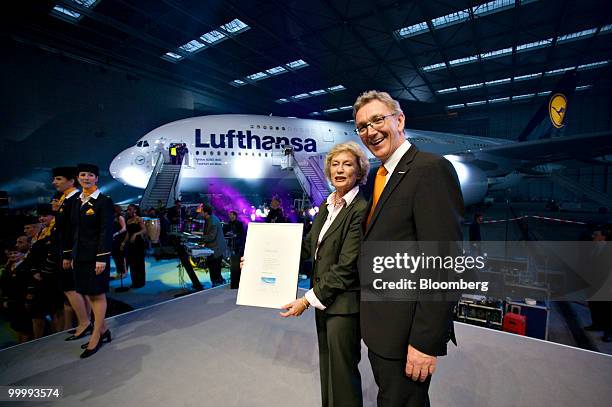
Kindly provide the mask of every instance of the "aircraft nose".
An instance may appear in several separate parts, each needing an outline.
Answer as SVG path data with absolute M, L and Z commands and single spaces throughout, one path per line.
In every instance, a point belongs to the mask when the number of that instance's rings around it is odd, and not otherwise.
M 152 169 L 149 161 L 147 161 L 146 153 L 136 148 L 131 147 L 123 151 L 112 160 L 109 168 L 111 176 L 124 184 L 143 189 L 146 188 Z
M 121 177 L 121 170 L 123 167 L 124 162 L 127 163 L 127 150 L 121 151 L 121 153 L 114 157 L 109 166 L 109 171 L 112 177 L 117 180 L 126 183 Z

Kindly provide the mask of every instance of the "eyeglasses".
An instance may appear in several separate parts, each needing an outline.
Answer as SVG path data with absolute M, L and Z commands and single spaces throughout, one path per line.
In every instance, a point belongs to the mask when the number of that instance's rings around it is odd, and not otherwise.
M 357 134 L 361 136 L 366 135 L 368 131 L 368 127 L 372 127 L 373 129 L 377 130 L 381 129 L 384 125 L 386 118 L 397 115 L 397 113 L 393 113 L 386 115 L 382 116 L 378 116 L 374 118 L 369 122 L 359 127 L 354 130 Z

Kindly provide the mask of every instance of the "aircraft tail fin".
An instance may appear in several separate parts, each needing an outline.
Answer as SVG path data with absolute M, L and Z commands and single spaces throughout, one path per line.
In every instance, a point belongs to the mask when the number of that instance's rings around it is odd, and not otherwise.
M 536 113 L 529 122 L 518 138 L 519 142 L 557 137 L 563 136 L 566 123 L 566 116 L 569 103 L 574 93 L 578 77 L 576 70 L 572 70 L 565 73 L 557 84 L 555 88 L 547 97 Z

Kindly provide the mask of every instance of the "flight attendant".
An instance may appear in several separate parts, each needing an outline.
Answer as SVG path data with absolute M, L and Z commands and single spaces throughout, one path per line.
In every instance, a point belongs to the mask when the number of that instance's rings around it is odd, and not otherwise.
M 78 180 L 82 188 L 82 192 L 76 202 L 72 212 L 72 223 L 74 230 L 74 234 L 72 254 L 76 291 L 89 299 L 91 303 L 95 320 L 91 337 L 80 357 L 85 358 L 92 356 L 99 350 L 103 342 L 111 342 L 111 335 L 105 321 L 105 317 L 107 305 L 106 296 L 109 287 L 110 269 L 110 259 L 112 248 L 112 242 L 114 215 L 113 204 L 111 198 L 101 193 L 97 186 L 99 172 L 98 167 L 92 164 L 77 164 Z
M 80 191 L 76 188 L 78 175 L 76 167 L 64 167 L 53 168 L 52 173 L 53 178 L 52 185 L 62 195 L 57 203 L 58 207 L 55 220 L 57 237 L 61 248 L 60 273 L 61 286 L 68 303 L 64 308 L 64 329 L 72 328 L 73 315 L 77 317 L 78 324 L 72 335 L 64 339 L 68 341 L 81 339 L 90 333 L 92 329 L 90 319 L 91 310 L 90 305 L 83 296 L 76 292 L 74 285 L 74 276 L 72 268 L 72 248 L 73 244 L 72 215 L 72 209 L 78 199 Z

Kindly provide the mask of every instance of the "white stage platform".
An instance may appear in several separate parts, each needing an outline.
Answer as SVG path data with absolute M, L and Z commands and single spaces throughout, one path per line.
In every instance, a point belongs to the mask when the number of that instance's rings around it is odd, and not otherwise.
M 81 342 L 65 342 L 63 333 L 0 351 L 0 385 L 63 385 L 64 397 L 55 403 L 17 402 L 17 406 L 53 404 L 60 406 L 263 406 L 316 406 L 320 403 L 316 337 L 312 309 L 299 319 L 282 319 L 276 310 L 235 306 L 236 293 L 223 286 L 109 319 L 114 341 L 87 360 L 79 360 Z M 456 328 L 459 347 L 449 346 L 449 355 L 439 360 L 439 369 L 432 381 L 430 392 L 433 406 L 483 407 L 528 406 L 606 407 L 612 404 L 612 357 L 565 346 L 457 323 Z M 376 392 L 364 345 L 361 367 L 366 407 L 375 405 Z

